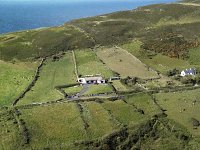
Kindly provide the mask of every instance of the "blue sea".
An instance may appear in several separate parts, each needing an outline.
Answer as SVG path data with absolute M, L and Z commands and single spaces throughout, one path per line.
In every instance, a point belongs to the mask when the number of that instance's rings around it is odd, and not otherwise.
M 168 3 L 177 1 L 175 0 L 99 0 L 75 1 L 67 2 L 62 1 L 58 2 L 54 1 L 43 1 L 45 2 L 38 1 L 36 2 L 12 0 L 0 0 L 0 34 L 4 33 L 17 31 L 22 30 L 38 28 L 43 27 L 47 27 L 61 25 L 68 21 L 75 19 L 83 18 L 88 17 L 119 11 L 126 10 L 130 10 L 141 6 L 158 3 Z

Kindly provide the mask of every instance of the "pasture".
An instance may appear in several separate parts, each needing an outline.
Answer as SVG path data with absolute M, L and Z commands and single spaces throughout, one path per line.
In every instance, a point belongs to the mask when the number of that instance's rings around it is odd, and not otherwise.
M 36 67 L 37 69 L 38 62 L 17 62 L 13 64 L 8 62 L 0 61 L 0 106 L 8 106 L 12 104 L 14 99 L 18 97 L 24 90 L 29 84 L 32 80 L 35 73 Z
M 150 95 L 145 93 L 140 93 L 142 94 L 135 94 L 127 96 L 126 99 L 125 99 L 128 104 L 133 105 L 138 109 L 142 110 L 144 111 L 144 115 L 146 115 L 150 117 L 156 114 L 157 114 L 161 113 L 160 109 L 157 106 L 152 99 Z
M 89 87 L 88 91 L 85 92 L 84 95 L 96 94 L 105 93 L 113 92 L 113 90 L 111 86 L 107 84 L 101 84 L 97 85 L 89 85 Z
M 110 112 L 115 118 L 117 120 L 123 125 L 134 126 L 139 124 L 143 121 L 145 120 L 143 116 L 144 115 L 142 115 L 138 112 L 137 111 L 135 107 L 122 101 L 123 100 L 119 100 L 112 102 L 110 101 L 106 101 L 102 104 L 105 109 L 109 111 L 110 111 Z
M 88 88 L 83 95 L 99 94 L 113 92 L 113 90 L 111 86 L 107 84 L 100 84 L 96 85 L 92 84 L 87 86 L 89 87 Z M 84 86 L 81 85 L 77 86 L 66 88 L 63 90 L 69 95 L 74 95 L 80 92 L 82 92 L 80 91 L 84 88 L 82 87 Z
M 190 49 L 189 52 L 189 60 L 190 64 L 195 65 L 200 65 L 200 58 L 199 60 L 200 56 L 200 48 L 196 48 L 194 49 Z
M 19 101 L 18 105 L 28 104 L 32 103 L 41 102 L 45 102 L 55 100 L 62 98 L 63 98 L 63 95 L 56 90 L 55 87 L 55 86 L 76 83 L 76 77 L 74 69 L 74 65 L 71 52 L 67 52 L 65 56 L 61 59 L 58 61 L 53 62 L 51 59 L 47 59 L 47 62 L 46 60 L 42 69 L 41 68 L 40 76 L 34 87 L 33 87 L 31 91 L 26 94 L 24 98 Z
M 196 90 L 188 91 L 169 93 L 160 93 L 155 95 L 155 97 L 159 105 L 166 110 L 166 114 L 167 113 L 169 118 L 179 123 L 186 128 L 194 135 L 199 136 L 200 134 L 200 128 L 194 129 L 194 127 L 191 119 L 194 118 L 198 120 L 200 120 L 200 115 L 199 117 L 200 111 L 200 102 L 199 100 L 200 96 L 199 94 L 200 90 L 198 89 Z
M 30 143 L 30 147 L 34 149 L 52 148 L 56 148 L 56 149 L 60 147 L 64 148 L 68 147 L 69 144 L 72 143 L 77 140 L 86 140 L 87 138 L 86 130 L 84 129 L 84 125 L 82 119 L 81 119 L 79 111 L 75 103 L 69 103 L 64 104 L 59 104 L 43 107 L 35 107 L 31 109 L 22 109 L 21 111 L 22 115 L 20 116 L 26 123 L 31 139 Z
M 157 73 L 151 70 L 147 70 L 149 69 L 139 60 L 134 56 L 129 53 L 125 50 L 120 48 L 113 47 L 111 48 L 102 48 L 98 49 L 96 53 L 97 53 L 98 57 L 110 68 L 115 72 L 119 73 L 122 77 L 126 77 L 128 76 L 135 77 L 139 77 L 145 79 L 157 77 Z
M 0 112 L 0 149 L 4 150 L 11 149 L 20 149 L 20 148 L 22 144 L 22 137 L 19 130 L 17 122 L 11 111 L 8 111 L 4 109 L 1 109 Z
M 72 95 L 74 95 L 80 92 L 83 88 L 81 85 L 80 86 L 76 86 L 65 88 L 64 90 L 67 94 L 71 96 Z
M 113 72 L 97 58 L 96 54 L 90 49 L 87 49 L 83 50 L 76 50 L 75 53 L 76 60 L 77 64 L 78 74 L 83 76 L 87 75 L 91 75 L 100 74 L 105 78 L 109 78 L 109 77 L 113 76 Z
M 83 116 L 88 124 L 87 132 L 90 139 L 94 139 L 101 138 L 101 137 L 111 133 L 114 132 L 112 131 L 118 128 L 117 124 L 113 121 L 111 115 L 110 117 L 109 112 L 104 109 L 101 105 L 101 104 L 94 102 L 83 102 L 85 103 L 81 103 L 81 104 L 83 108 Z
M 161 54 L 157 54 L 152 52 L 143 50 L 141 47 L 142 43 L 141 42 L 136 40 L 137 41 L 133 41 L 127 44 L 121 45 L 122 48 L 126 50 L 133 55 L 137 57 L 141 61 L 145 64 L 146 64 L 153 69 L 162 73 L 164 74 L 168 73 L 166 72 L 175 68 L 179 69 L 181 70 L 186 68 L 193 67 L 193 65 L 189 65 L 191 64 L 186 60 L 179 59 L 175 58 L 171 58 L 167 56 Z
M 115 88 L 117 91 L 129 91 L 130 89 L 126 86 L 121 83 L 120 80 L 114 80 L 113 79 L 112 84 Z

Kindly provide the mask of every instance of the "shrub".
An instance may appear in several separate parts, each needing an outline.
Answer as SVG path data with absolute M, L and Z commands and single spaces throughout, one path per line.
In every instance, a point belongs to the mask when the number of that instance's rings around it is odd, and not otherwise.
M 191 118 L 192 125 L 196 127 L 200 125 L 200 123 L 197 119 L 193 118 Z
M 167 76 L 170 76 L 168 77 L 173 76 L 174 76 L 179 74 L 179 70 L 175 68 L 176 69 L 170 70 L 167 72 Z
M 190 84 L 195 85 L 196 84 L 196 80 L 191 76 L 187 76 L 187 77 L 180 78 L 182 79 L 180 80 L 182 84 Z

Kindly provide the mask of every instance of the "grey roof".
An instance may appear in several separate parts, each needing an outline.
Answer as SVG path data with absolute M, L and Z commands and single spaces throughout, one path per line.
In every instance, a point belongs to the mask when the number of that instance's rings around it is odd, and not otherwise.
M 190 74 L 196 74 L 196 69 L 195 68 L 192 68 L 184 70 L 185 74 L 189 75 Z
M 85 77 L 86 82 L 87 81 L 96 80 L 103 80 L 103 78 L 101 77 Z

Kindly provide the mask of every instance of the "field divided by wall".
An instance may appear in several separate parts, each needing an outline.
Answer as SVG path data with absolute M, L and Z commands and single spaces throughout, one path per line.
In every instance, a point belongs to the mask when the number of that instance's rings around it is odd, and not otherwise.
M 74 63 L 72 58 L 72 54 L 71 52 L 67 52 L 61 59 L 57 61 L 53 61 L 50 58 L 45 61 L 43 66 L 39 75 L 39 78 L 35 85 L 30 92 L 27 93 L 24 98 L 19 101 L 19 105 L 32 103 L 43 102 L 51 101 L 63 98 L 63 95 L 54 88 L 59 85 L 64 85 L 69 84 L 76 83 L 76 79 L 74 67 Z
M 148 68 L 138 59 L 134 56 L 127 52 L 127 51 L 117 47 L 114 47 L 110 48 L 101 48 L 97 50 L 97 56 L 110 68 L 115 72 L 119 73 L 122 77 L 127 77 L 127 76 L 144 78 L 145 79 L 158 77 L 157 73 L 152 70 L 148 70 Z

